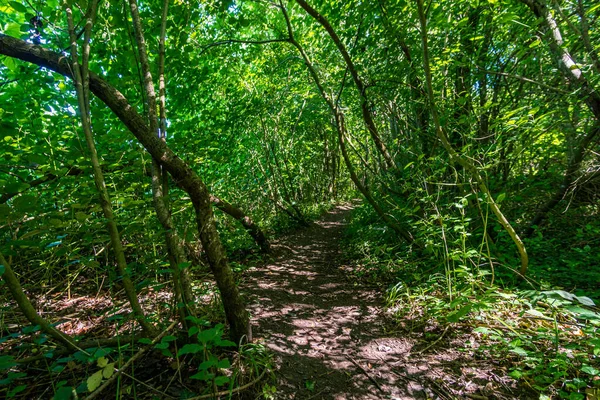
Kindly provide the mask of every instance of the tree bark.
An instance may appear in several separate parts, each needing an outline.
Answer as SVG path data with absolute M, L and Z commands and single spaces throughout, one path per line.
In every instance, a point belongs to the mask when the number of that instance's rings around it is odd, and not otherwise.
M 568 81 L 574 86 L 580 90 L 579 96 L 581 96 L 598 122 L 600 122 L 600 95 L 591 85 L 575 60 L 564 45 L 561 32 L 545 1 L 543 0 L 519 0 L 529 7 L 537 18 L 541 19 L 542 33 L 548 38 L 547 42 L 553 56 L 558 64 L 560 70 Z
M 146 335 L 153 336 L 155 332 L 155 328 L 147 319 L 138 299 L 135 287 L 128 272 L 126 258 L 119 231 L 115 220 L 111 202 L 100 165 L 92 133 L 90 114 L 88 88 L 89 75 L 87 61 L 89 57 L 89 41 L 93 15 L 97 4 L 96 0 L 91 3 L 90 13 L 85 26 L 85 37 L 88 42 L 84 41 L 83 50 L 83 64 L 80 69 L 78 58 L 77 39 L 74 26 L 71 8 L 66 7 L 71 45 L 71 56 L 74 74 L 73 80 L 76 91 L 81 121 L 87 146 L 89 150 L 95 184 L 99 197 L 100 206 L 107 221 L 107 228 L 116 261 L 118 273 L 121 277 L 124 289 L 135 317 Z

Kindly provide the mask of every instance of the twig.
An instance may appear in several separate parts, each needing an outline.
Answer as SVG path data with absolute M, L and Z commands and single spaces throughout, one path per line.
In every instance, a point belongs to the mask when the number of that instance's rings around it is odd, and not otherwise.
M 375 384 L 378 389 L 383 393 L 385 393 L 385 392 L 378 382 L 356 361 L 351 357 L 347 355 L 346 354 L 346 358 L 359 368 L 366 377 Z
M 141 335 L 130 335 L 123 337 L 116 337 L 105 339 L 99 339 L 83 341 L 77 343 L 81 348 L 86 349 L 91 347 L 112 346 L 116 345 L 120 342 L 127 342 L 139 339 Z M 52 356 L 51 358 L 68 354 L 71 354 L 75 351 L 67 349 L 56 349 L 54 350 L 43 351 L 42 354 L 35 356 L 28 357 L 16 360 L 14 361 L 20 364 L 25 364 L 37 361 L 48 357 L 48 353 L 51 352 Z
M 236 44 L 243 44 L 260 45 L 265 44 L 276 43 L 289 42 L 289 38 L 279 38 L 275 39 L 255 40 L 230 39 L 224 40 L 211 43 L 205 45 L 201 47 L 200 55 L 202 54 L 211 48 L 223 45 Z
M 172 329 L 178 324 L 177 320 L 170 325 L 161 333 L 153 339 L 153 341 L 146 347 L 142 348 L 121 367 L 105 382 L 97 389 L 84 399 L 87 400 L 91 400 L 95 398 L 105 389 L 112 384 L 113 381 L 135 361 L 141 357 L 147 350 L 151 348 L 163 337 Z
M 440 336 L 433 342 L 429 345 L 423 349 L 415 353 L 417 354 L 421 354 L 428 350 L 434 346 L 443 338 L 447 331 L 449 327 L 449 325 L 448 324 Z
M 232 390 L 225 390 L 220 392 L 207 394 L 187 399 L 189 400 L 200 400 L 213 398 L 215 397 L 228 395 L 237 393 L 250 387 L 254 385 L 262 379 L 268 370 L 266 367 L 261 374 L 254 380 L 242 386 L 240 386 Z
M 156 392 L 162 395 L 163 396 L 162 398 L 176 399 L 176 397 L 171 396 L 164 392 L 160 390 L 130 375 L 125 372 L 121 372 L 122 374 L 123 375 L 144 386 L 151 390 Z

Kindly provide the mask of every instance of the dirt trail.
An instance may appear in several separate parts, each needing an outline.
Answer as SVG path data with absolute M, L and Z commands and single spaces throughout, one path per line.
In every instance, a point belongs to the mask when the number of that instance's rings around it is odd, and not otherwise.
M 277 381 L 277 399 L 372 399 L 392 398 L 397 399 L 422 398 L 423 388 L 415 382 L 402 380 L 394 371 L 409 352 L 413 344 L 409 339 L 386 337 L 381 305 L 381 292 L 358 285 L 342 268 L 339 244 L 351 207 L 339 206 L 324 216 L 322 220 L 308 228 L 297 231 L 274 244 L 274 261 L 265 266 L 250 271 L 244 288 L 251 301 L 250 308 L 256 338 L 263 341 L 275 355 Z

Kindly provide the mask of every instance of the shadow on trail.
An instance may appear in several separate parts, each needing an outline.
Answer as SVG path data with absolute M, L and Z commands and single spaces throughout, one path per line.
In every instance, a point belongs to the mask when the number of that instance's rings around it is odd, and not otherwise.
M 275 355 L 278 383 L 278 398 L 293 399 L 358 399 L 403 398 L 424 398 L 421 386 L 413 382 L 406 382 L 393 372 L 394 364 L 410 352 L 413 342 L 397 338 L 385 337 L 385 324 L 382 315 L 380 294 L 373 290 L 356 285 L 341 268 L 339 241 L 351 208 L 342 206 L 328 213 L 320 222 L 287 236 L 274 245 L 275 251 L 274 261 L 265 266 L 251 270 L 243 287 L 249 299 L 255 336 L 264 342 Z
M 273 352 L 275 373 L 278 381 L 276 399 L 324 399 L 328 400 L 389 399 L 401 400 L 430 398 L 437 399 L 463 398 L 476 399 L 533 399 L 526 390 L 520 390 L 509 376 L 502 359 L 495 359 L 488 354 L 465 350 L 465 343 L 477 343 L 477 337 L 468 332 L 444 335 L 435 324 L 420 328 L 418 332 L 399 332 L 386 323 L 382 308 L 381 291 L 356 283 L 343 264 L 339 244 L 351 207 L 341 205 L 325 215 L 321 221 L 283 238 L 274 244 L 274 259 L 269 264 L 249 271 L 242 289 L 249 300 L 255 337 L 262 342 Z M 435 338 L 430 344 L 418 343 L 418 336 L 422 337 L 426 331 Z

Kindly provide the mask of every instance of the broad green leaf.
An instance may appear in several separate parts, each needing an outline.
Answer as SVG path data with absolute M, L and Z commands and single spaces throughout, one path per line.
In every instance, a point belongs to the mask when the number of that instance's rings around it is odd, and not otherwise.
M 89 392 L 93 392 L 95 390 L 99 387 L 101 383 L 103 378 L 103 374 L 102 370 L 99 370 L 89 377 L 88 376 L 87 383 L 87 387 Z
M 552 320 L 552 318 L 550 318 L 545 315 L 541 312 L 537 310 L 533 309 L 530 309 L 525 311 L 526 314 L 529 314 L 534 316 L 540 318 L 547 320 Z
M 454 323 L 457 322 L 463 317 L 469 313 L 472 307 L 472 304 L 467 304 L 469 305 L 464 306 L 458 310 L 448 315 L 447 318 L 448 322 Z
M 227 376 L 219 376 L 214 379 L 214 381 L 215 385 L 220 386 L 226 384 L 230 381 L 230 378 Z
M 518 346 L 510 349 L 509 351 L 524 357 L 528 356 L 529 353 L 524 349 L 522 347 L 518 347 Z
M 88 216 L 86 213 L 79 211 L 75 213 L 75 217 L 78 221 L 83 222 L 87 220 Z
M 27 13 L 29 10 L 25 6 L 20 3 L 16 1 L 9 1 L 8 5 L 9 4 L 15 11 L 22 13 Z
M 171 335 L 167 335 L 161 339 L 161 342 L 172 342 L 176 340 L 177 339 L 176 337 Z
M 107 365 L 108 365 L 108 360 L 104 357 L 100 357 L 97 361 L 97 363 L 98 367 L 103 368 Z
M 0 370 L 7 370 L 19 364 L 15 362 L 13 356 L 4 355 L 0 357 Z
M 103 368 L 102 373 L 103 377 L 106 379 L 110 378 L 113 375 L 114 371 L 114 363 L 109 363 Z
M 212 367 L 217 365 L 217 360 L 211 359 L 212 360 L 208 360 L 201 363 L 198 368 L 200 370 L 207 370 Z
M 57 390 L 54 395 L 54 400 L 70 400 L 74 397 L 72 397 L 73 388 L 70 386 L 63 386 L 58 389 Z
M 577 306 L 567 306 L 566 309 L 573 313 L 576 318 L 584 320 L 596 321 L 600 321 L 600 314 L 596 312 Z
M 14 22 L 12 22 L 7 24 L 5 31 L 4 29 L 4 34 L 17 38 L 21 36 L 21 24 Z
M 588 365 L 584 365 L 579 369 L 583 372 L 593 376 L 597 376 L 600 375 L 600 371 L 597 369 L 593 367 Z
M 582 304 L 587 306 L 594 307 L 595 305 L 594 301 L 588 297 L 582 296 L 576 296 L 575 298 Z
M 196 354 L 203 351 L 204 347 L 198 344 L 185 344 L 178 352 L 178 356 L 181 356 L 187 354 Z

